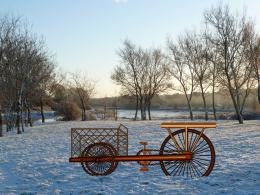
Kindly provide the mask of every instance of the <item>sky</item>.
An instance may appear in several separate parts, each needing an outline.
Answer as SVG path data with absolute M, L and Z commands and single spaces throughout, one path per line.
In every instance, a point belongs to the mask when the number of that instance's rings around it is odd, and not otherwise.
M 65 72 L 83 72 L 88 78 L 97 82 L 96 87 L 95 97 L 106 97 L 115 96 L 120 93 L 120 88 L 109 78 L 114 68 L 119 62 L 119 58 L 117 52 L 125 39 L 129 39 L 134 43 L 145 48 L 152 47 L 159 47 L 166 50 L 166 42 L 167 38 L 175 38 L 186 30 L 199 29 L 203 21 L 203 12 L 220 2 L 216 0 L 0 0 L 0 17 L 7 14 L 21 17 L 32 25 L 32 31 L 45 39 L 48 49 L 54 54 L 57 67 L 62 69 Z M 228 3 L 232 9 L 242 11 L 246 9 L 247 15 L 255 21 L 257 31 L 260 32 L 260 0 L 222 0 L 223 3 Z

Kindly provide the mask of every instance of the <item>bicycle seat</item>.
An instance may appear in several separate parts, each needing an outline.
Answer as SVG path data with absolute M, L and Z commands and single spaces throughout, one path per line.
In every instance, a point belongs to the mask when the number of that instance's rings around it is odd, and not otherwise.
M 149 144 L 145 141 L 140 141 L 139 143 L 142 145 L 146 145 Z

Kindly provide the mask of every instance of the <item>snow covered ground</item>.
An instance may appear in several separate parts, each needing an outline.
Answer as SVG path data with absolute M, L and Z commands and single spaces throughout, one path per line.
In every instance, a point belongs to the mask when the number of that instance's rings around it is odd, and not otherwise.
M 116 170 L 110 176 L 100 177 L 95 177 L 87 175 L 82 169 L 80 164 L 69 163 L 68 160 L 70 156 L 70 127 L 117 127 L 120 122 L 108 121 L 92 121 L 90 122 L 58 122 L 27 128 L 25 133 L 21 135 L 11 135 L 7 137 L 0 138 L 0 194 L 222 194 L 260 194 L 260 121 L 246 121 L 244 125 L 240 125 L 235 121 L 222 121 L 218 123 L 217 129 L 210 129 L 206 130 L 206 134 L 214 144 L 216 152 L 216 163 L 214 169 L 209 177 L 205 177 L 193 179 L 185 179 L 181 177 L 165 177 L 160 167 L 153 167 L 150 172 L 139 172 L 139 166 L 136 162 L 124 163 L 120 163 Z M 155 121 L 147 122 L 120 121 L 129 128 L 129 154 L 135 154 L 140 149 L 139 140 L 148 140 L 151 148 L 159 148 L 162 142 L 167 135 L 167 132 L 159 127 L 161 121 Z

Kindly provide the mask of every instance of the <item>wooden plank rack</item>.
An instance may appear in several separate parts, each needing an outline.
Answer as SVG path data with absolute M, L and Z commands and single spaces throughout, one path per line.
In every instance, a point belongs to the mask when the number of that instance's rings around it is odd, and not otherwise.
M 162 123 L 161 124 L 161 128 L 216 128 L 216 122 L 164 122 Z

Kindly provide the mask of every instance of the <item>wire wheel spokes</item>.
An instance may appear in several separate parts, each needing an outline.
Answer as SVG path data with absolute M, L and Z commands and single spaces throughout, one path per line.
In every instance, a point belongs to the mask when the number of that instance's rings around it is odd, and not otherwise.
M 89 174 L 98 176 L 98 175 L 102 176 L 103 175 L 107 175 L 113 172 L 117 166 L 118 164 L 118 162 L 113 161 L 101 162 L 97 162 L 93 160 L 94 161 L 88 162 L 81 162 L 81 164 L 84 170 Z M 82 157 L 101 157 L 116 156 L 117 154 L 116 150 L 114 148 L 111 144 L 100 142 L 99 143 L 95 143 L 90 145 L 86 147 L 82 153 Z
M 178 161 L 160 161 L 161 168 L 166 175 L 181 176 L 188 177 L 194 178 L 192 177 L 208 176 L 212 170 L 214 166 L 215 162 L 215 151 L 213 145 L 208 137 L 196 130 L 192 129 L 188 129 L 188 149 L 192 154 L 192 160 Z M 185 152 L 185 130 L 181 129 L 176 131 L 171 134 L 176 139 L 177 145 L 173 142 L 170 135 L 165 139 L 161 146 L 160 151 L 160 155 L 167 154 L 176 154 L 180 153 Z

